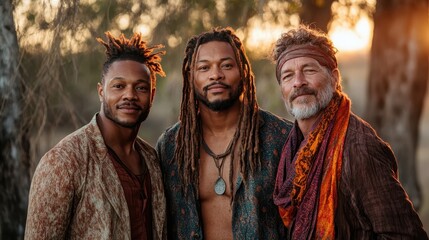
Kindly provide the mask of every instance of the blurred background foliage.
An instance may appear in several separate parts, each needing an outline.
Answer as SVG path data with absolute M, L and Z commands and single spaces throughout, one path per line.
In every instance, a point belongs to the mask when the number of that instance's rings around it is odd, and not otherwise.
M 96 84 L 100 79 L 101 66 L 105 58 L 103 47 L 95 41 L 96 37 L 104 38 L 104 32 L 110 31 L 116 36 L 122 33 L 129 37 L 134 31 L 143 33 L 147 41 L 155 44 L 160 43 L 164 45 L 167 52 L 162 63 L 168 77 L 158 79 L 155 103 L 148 121 L 143 124 L 151 127 L 142 128 L 141 136 L 154 144 L 162 129 L 176 121 L 181 94 L 181 68 L 184 48 L 187 41 L 191 36 L 218 26 L 232 26 L 244 42 L 257 79 L 259 100 L 262 106 L 282 115 L 286 114 L 279 96 L 273 71 L 274 67 L 268 58 L 275 38 L 288 28 L 299 24 L 300 20 L 299 16 L 302 3 L 297 1 L 262 0 L 258 1 L 226 0 L 187 1 L 181 0 L 113 1 L 77 0 L 51 0 L 33 1 L 15 0 L 15 18 L 21 53 L 22 65 L 26 85 L 32 96 L 28 101 L 34 110 L 31 124 L 38 123 L 39 135 L 61 127 L 67 130 L 73 129 L 88 121 L 99 107 L 96 91 Z M 370 7 L 375 5 L 364 1 L 340 1 L 336 4 L 346 9 L 356 8 L 355 18 L 360 14 L 371 14 Z M 349 14 L 343 14 L 341 21 L 353 24 Z M 327 29 L 330 18 L 324 23 L 316 23 L 319 27 Z M 333 1 L 319 1 L 319 4 L 330 6 Z M 342 17 L 335 14 L 335 18 Z

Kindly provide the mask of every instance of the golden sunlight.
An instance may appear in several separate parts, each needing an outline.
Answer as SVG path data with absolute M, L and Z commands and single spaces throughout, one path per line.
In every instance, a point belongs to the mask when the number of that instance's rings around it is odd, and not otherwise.
M 249 34 L 248 38 L 246 42 L 248 48 L 254 50 L 252 51 L 257 51 L 266 50 L 270 48 L 270 44 L 275 42 L 274 41 L 280 36 L 284 29 L 279 27 L 271 26 L 268 26 L 264 27 L 254 27 L 250 29 L 248 34 Z
M 276 40 L 280 37 L 282 33 L 288 30 L 281 25 L 276 25 L 269 21 L 263 21 L 262 19 L 255 17 L 257 18 L 252 18 L 248 21 L 247 38 L 245 41 L 246 47 L 257 57 L 261 57 L 263 58 L 269 55 Z M 290 15 L 290 21 L 292 25 L 297 26 L 299 22 L 299 18 L 298 15 Z M 242 39 L 244 39 L 244 33 L 243 29 L 238 29 L 237 32 L 238 36 Z
M 329 32 L 329 34 L 333 42 L 335 47 L 341 52 L 354 52 L 369 49 L 371 44 L 372 36 L 373 25 L 371 21 L 367 18 L 361 18 L 356 24 L 353 28 L 348 28 L 334 22 Z

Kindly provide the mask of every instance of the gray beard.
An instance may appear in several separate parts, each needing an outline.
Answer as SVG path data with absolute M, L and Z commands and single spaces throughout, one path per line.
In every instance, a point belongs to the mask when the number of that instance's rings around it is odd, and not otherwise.
M 313 117 L 323 109 L 326 108 L 333 96 L 334 92 L 334 90 L 331 84 L 326 84 L 326 87 L 322 89 L 317 93 L 316 97 L 316 101 L 305 104 L 298 107 L 294 107 L 290 101 L 289 103 L 285 101 L 285 105 L 288 111 L 295 119 L 300 120 L 307 119 Z

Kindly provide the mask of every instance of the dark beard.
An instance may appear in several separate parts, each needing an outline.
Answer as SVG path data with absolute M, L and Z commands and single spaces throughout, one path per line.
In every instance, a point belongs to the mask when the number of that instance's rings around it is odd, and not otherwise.
M 103 103 L 103 107 L 104 113 L 106 117 L 107 118 L 116 124 L 122 127 L 127 128 L 133 129 L 140 126 L 140 125 L 147 117 L 149 113 L 149 111 L 144 111 L 139 117 L 136 122 L 125 122 L 121 121 L 113 116 L 113 114 L 110 110 L 107 105 Z
M 207 98 L 206 90 L 205 92 L 204 90 L 205 95 L 201 94 L 200 92 L 196 91 L 195 92 L 196 99 L 211 110 L 217 112 L 222 111 L 228 109 L 233 106 L 240 97 L 243 91 L 243 83 L 241 82 L 237 90 L 232 92 L 227 100 L 219 100 L 212 102 L 210 102 Z

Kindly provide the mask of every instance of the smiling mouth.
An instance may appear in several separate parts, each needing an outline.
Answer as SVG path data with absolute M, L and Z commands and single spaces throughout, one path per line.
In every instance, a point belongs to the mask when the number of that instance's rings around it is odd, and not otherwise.
M 207 89 L 207 91 L 215 91 L 213 92 L 223 91 L 228 88 L 222 85 L 214 85 L 216 86 L 212 86 Z
M 228 89 L 229 87 L 229 86 L 223 83 L 219 82 L 215 82 L 209 85 L 204 87 L 203 89 L 204 91 L 215 90 L 219 90 Z
M 300 97 L 304 97 L 314 95 L 312 94 L 299 94 L 301 95 L 297 95 L 293 97 L 292 101 Z
M 295 100 L 296 98 L 306 96 L 316 95 L 315 91 L 307 87 L 305 88 L 301 88 L 295 91 L 290 98 L 290 100 L 291 102 Z

